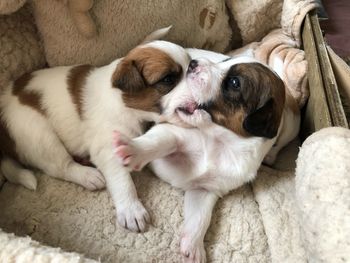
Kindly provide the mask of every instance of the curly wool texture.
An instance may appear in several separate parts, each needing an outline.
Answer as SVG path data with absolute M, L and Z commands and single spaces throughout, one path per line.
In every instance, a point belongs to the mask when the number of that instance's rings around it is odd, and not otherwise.
M 23 237 L 21 238 L 17 237 L 13 234 L 8 234 L 1 231 L 0 228 L 0 262 L 10 262 L 33 263 L 45 263 L 49 262 L 56 263 L 97 263 L 97 261 L 88 259 L 83 256 L 76 253 L 67 253 L 58 248 L 53 248 L 46 246 L 42 245 L 28 237 Z
M 245 45 L 254 41 L 258 41 L 262 39 L 267 33 L 273 29 L 280 27 L 281 16 L 283 1 L 269 0 L 260 1 L 252 0 L 228 0 L 226 2 L 236 21 L 241 33 L 243 45 Z
M 188 1 L 178 0 L 169 2 L 161 0 L 139 1 L 123 1 L 103 0 L 95 1 L 89 12 L 97 28 L 97 36 L 89 39 L 80 34 L 68 9 L 61 1 L 53 1 L 47 4 L 47 0 L 37 0 L 32 2 L 36 22 L 44 43 L 47 60 L 50 66 L 78 64 L 85 63 L 96 65 L 106 64 L 119 57 L 123 56 L 131 49 L 140 43 L 148 34 L 157 29 L 171 25 L 174 26 L 166 39 L 188 47 L 195 47 L 215 50 L 221 52 L 225 51 L 229 46 L 232 31 L 229 25 L 225 4 L 223 0 Z
M 0 3 L 0 15 L 9 14 L 10 14 L 16 11 L 22 7 L 26 2 L 28 0 L 1 0 Z
M 152 217 L 152 226 L 143 234 L 132 233 L 115 225 L 115 211 L 107 191 L 91 193 L 75 185 L 43 176 L 39 178 L 38 188 L 35 193 L 19 186 L 6 183 L 0 193 L 0 207 L 3 212 L 0 223 L 4 230 L 19 235 L 28 235 L 42 243 L 83 254 L 88 257 L 105 262 L 181 262 L 178 245 L 183 216 L 183 192 L 171 187 L 145 171 L 134 176 L 139 195 Z M 295 201 L 293 193 L 294 185 L 294 161 L 298 152 L 298 141 L 296 140 L 283 151 L 277 161 L 277 166 L 289 170 L 282 172 L 267 168 L 262 168 L 253 184 L 244 186 L 234 191 L 217 202 L 209 230 L 205 238 L 205 246 L 209 262 L 283 262 L 287 259 L 291 262 L 307 262 L 305 251 L 301 244 L 299 227 L 296 223 Z
M 302 230 L 302 235 L 310 262 L 350 262 L 350 208 L 349 210 L 350 198 L 350 130 L 337 127 L 333 127 L 324 129 L 310 136 L 303 144 L 300 150 L 297 162 L 296 177 L 296 202 L 298 206 L 300 214 L 300 223 Z
M 34 192 L 7 182 L 0 193 L 0 208 L 3 212 L 0 218 L 0 226 L 7 232 L 13 232 L 18 235 L 29 235 L 34 239 L 48 245 L 83 254 L 90 258 L 104 262 L 181 262 L 179 247 L 180 231 L 183 220 L 183 192 L 172 187 L 145 171 L 134 176 L 134 180 L 140 197 L 152 218 L 152 223 L 147 232 L 140 234 L 130 232 L 117 225 L 113 205 L 107 191 L 95 192 L 89 192 L 76 185 L 53 179 L 46 176 L 40 176 L 37 190 Z M 246 185 L 220 200 L 215 209 L 209 230 L 205 238 L 208 262 L 267 262 L 271 261 L 270 253 L 259 210 L 250 186 Z
M 267 236 L 273 262 L 307 262 L 307 258 L 301 237 L 300 227 L 298 221 L 298 216 L 295 204 L 294 185 L 294 172 L 276 172 L 264 166 L 261 170 L 259 175 L 253 183 L 253 189 L 263 220 L 265 231 Z
M 282 28 L 284 33 L 285 34 L 290 37 L 298 43 L 299 47 L 301 43 L 300 29 L 306 13 L 318 6 L 317 0 L 286 0 L 282 1 L 276 0 L 265 0 L 261 1 L 251 0 L 227 0 L 226 2 L 235 19 L 240 30 L 243 42 L 243 45 L 256 41 L 260 41 L 264 36 L 272 30 L 278 28 Z
M 45 64 L 45 58 L 42 46 L 34 23 L 34 19 L 29 8 L 26 4 L 20 11 L 10 15 L 0 16 L 0 74 L 0 88 L 10 80 L 16 78 L 25 73 L 43 67 Z

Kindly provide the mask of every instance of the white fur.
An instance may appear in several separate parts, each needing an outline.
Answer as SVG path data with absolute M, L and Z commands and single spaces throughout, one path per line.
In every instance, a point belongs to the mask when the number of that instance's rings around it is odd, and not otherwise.
M 82 108 L 85 118 L 80 118 L 69 92 L 67 84 L 67 76 L 72 67 L 59 67 L 41 70 L 33 73 L 34 77 L 25 89 L 39 92 L 42 96 L 42 104 L 47 114 L 44 116 L 32 108 L 22 104 L 18 101 L 18 97 L 12 94 L 12 84 L 6 88 L 0 98 L 0 107 L 2 111 L 2 120 L 6 123 L 9 132 L 16 144 L 16 150 L 22 163 L 39 169 L 48 175 L 79 184 L 88 189 L 93 190 L 104 188 L 106 179 L 108 189 L 116 206 L 118 223 L 134 231 L 145 230 L 149 215 L 138 199 L 135 187 L 129 173 L 128 169 L 121 165 L 113 150 L 113 135 L 112 131 L 117 129 L 131 137 L 141 135 L 141 121 L 158 121 L 159 114 L 132 109 L 125 106 L 119 89 L 112 87 L 112 75 L 121 59 L 117 59 L 110 64 L 103 67 L 93 69 L 87 78 L 83 91 Z M 1 169 L 4 174 L 10 181 L 22 184 L 31 189 L 35 189 L 36 185 L 35 177 L 13 160 L 7 158 L 2 160 Z M 156 41 L 142 45 L 146 47 L 151 46 L 168 54 L 186 70 L 190 58 L 186 51 L 179 46 L 165 41 Z M 89 156 L 98 169 L 83 166 L 73 161 L 71 155 Z M 25 172 L 28 176 L 23 176 Z
M 185 221 L 180 241 L 181 251 L 184 256 L 185 262 L 205 262 L 204 237 L 210 222 L 211 214 L 218 197 L 225 195 L 229 191 L 237 188 L 255 178 L 258 169 L 265 155 L 273 145 L 274 141 L 256 137 L 248 138 L 243 138 L 220 126 L 213 124 L 202 129 L 193 128 L 187 129 L 169 124 L 160 124 L 155 126 L 144 135 L 129 141 L 124 137 L 119 138 L 120 147 L 117 148 L 117 154 L 122 157 L 132 156 L 125 159 L 124 163 L 131 169 L 135 168 L 139 169 L 153 159 L 152 168 L 160 178 L 176 187 L 186 190 L 185 197 Z
M 214 63 L 218 63 L 226 59 L 230 58 L 230 56 L 207 50 L 198 49 L 192 48 L 188 48 L 187 51 L 190 55 L 192 59 L 205 58 L 209 60 Z
M 209 225 L 213 208 L 218 198 L 254 179 L 264 158 L 276 141 L 276 138 L 270 139 L 259 137 L 242 137 L 225 128 L 212 122 L 210 115 L 204 110 L 197 109 L 190 115 L 184 114 L 176 110 L 180 107 L 194 101 L 200 103 L 216 96 L 220 89 L 222 78 L 232 65 L 240 63 L 258 62 L 254 58 L 245 56 L 233 58 L 227 61 L 222 62 L 222 55 L 215 60 L 212 52 L 200 54 L 200 50 L 195 50 L 195 56 L 206 55 L 210 57 L 198 59 L 197 74 L 187 74 L 187 80 L 163 98 L 163 102 L 165 119 L 178 125 L 190 127 L 186 129 L 172 124 L 159 124 L 155 126 L 142 136 L 130 140 L 119 133 L 116 134 L 116 154 L 123 160 L 123 164 L 131 169 L 140 169 L 149 162 L 157 176 L 174 186 L 185 190 L 185 220 L 181 236 L 180 248 L 185 262 L 206 262 L 203 240 Z M 274 154 L 296 135 L 292 128 L 290 132 L 282 135 L 281 142 L 274 150 Z M 284 113 L 284 122 L 281 122 L 281 126 L 287 126 L 292 116 L 290 109 L 286 109 Z

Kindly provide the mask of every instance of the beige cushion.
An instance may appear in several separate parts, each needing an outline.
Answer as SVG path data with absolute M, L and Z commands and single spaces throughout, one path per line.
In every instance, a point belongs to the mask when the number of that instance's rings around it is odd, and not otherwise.
M 39 0 L 33 1 L 33 5 L 36 22 L 43 39 L 47 60 L 50 66 L 84 63 L 91 63 L 97 65 L 105 64 L 116 58 L 123 56 L 132 48 L 141 42 L 146 35 L 158 28 L 174 25 L 167 39 L 185 46 L 210 49 L 221 52 L 228 48 L 232 31 L 229 25 L 229 20 L 224 1 L 211 0 L 193 1 L 175 0 L 170 2 L 161 0 L 137 1 L 125 1 L 103 0 L 95 1 L 90 13 L 97 27 L 98 35 L 90 40 L 79 33 L 71 17 L 67 6 L 61 1 L 54 1 Z
M 18 77 L 26 72 L 35 70 L 44 66 L 45 64 L 45 58 L 42 46 L 35 26 L 33 17 L 28 6 L 26 5 L 17 12 L 10 15 L 0 15 L 0 88 L 5 85 L 6 85 L 9 80 Z

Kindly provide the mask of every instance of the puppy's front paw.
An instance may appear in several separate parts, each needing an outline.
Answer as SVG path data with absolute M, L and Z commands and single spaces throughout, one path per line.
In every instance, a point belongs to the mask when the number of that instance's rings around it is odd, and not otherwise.
M 146 229 L 147 223 L 150 223 L 150 217 L 148 213 L 142 204 L 139 200 L 137 200 L 130 203 L 117 205 L 117 220 L 120 225 L 125 228 L 135 232 L 144 232 Z
M 70 167 L 69 166 L 68 171 L 65 178 L 64 179 L 78 184 L 91 191 L 100 190 L 98 189 L 103 189 L 106 185 L 104 176 L 95 168 L 84 166 L 74 163 L 72 163 Z
M 203 241 L 201 240 L 195 240 L 185 233 L 184 232 L 181 236 L 180 245 L 180 250 L 183 257 L 183 262 L 188 263 L 205 263 L 206 261 L 206 253 L 204 247 Z
M 143 158 L 142 150 L 138 148 L 132 140 L 115 131 L 114 134 L 114 139 L 115 151 L 116 155 L 120 158 L 124 166 L 126 166 L 133 170 L 138 171 L 140 171 L 144 166 L 147 162 L 146 163 L 144 156 Z

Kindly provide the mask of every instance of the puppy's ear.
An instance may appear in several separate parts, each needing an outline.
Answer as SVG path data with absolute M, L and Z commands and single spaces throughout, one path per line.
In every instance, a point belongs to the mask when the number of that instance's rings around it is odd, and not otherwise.
M 277 135 L 282 113 L 277 109 L 276 104 L 273 98 L 270 98 L 264 105 L 251 113 L 246 117 L 243 123 L 243 128 L 252 135 L 260 137 L 265 137 L 271 139 Z
M 138 69 L 135 61 L 125 58 L 117 65 L 117 67 L 115 71 L 112 76 L 112 82 L 113 86 L 120 89 L 124 92 L 131 94 L 132 94 L 141 90 L 146 86 L 141 74 Z

